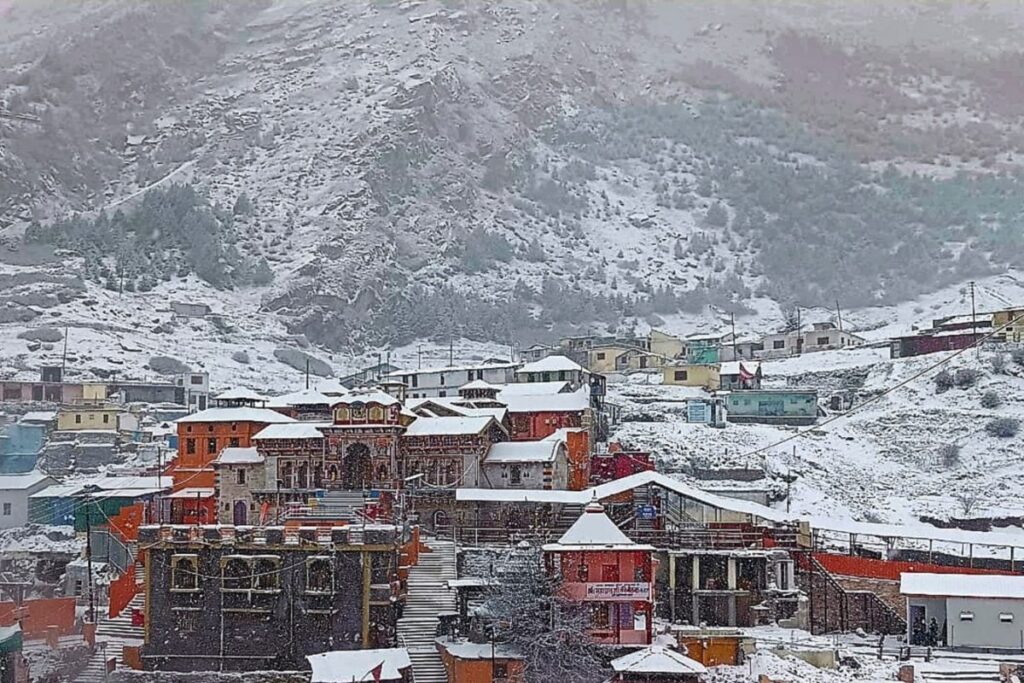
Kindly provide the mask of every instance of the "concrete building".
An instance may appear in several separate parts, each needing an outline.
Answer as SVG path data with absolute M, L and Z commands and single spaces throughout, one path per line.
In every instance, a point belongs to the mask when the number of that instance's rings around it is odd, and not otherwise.
M 817 389 L 782 389 L 774 390 L 764 389 L 762 390 L 735 390 L 726 395 L 725 399 L 728 421 L 739 423 L 783 424 L 792 425 L 811 425 L 817 422 L 819 411 Z
M 396 621 L 403 598 L 399 592 L 399 556 L 407 540 L 396 527 L 380 524 L 371 526 L 321 527 L 239 527 L 220 525 L 143 526 L 139 530 L 139 545 L 146 547 L 146 632 L 141 654 L 143 669 L 177 671 L 237 671 L 298 670 L 306 666 L 306 657 L 330 651 L 396 647 Z
M 241 526 L 255 523 L 258 513 L 252 491 L 266 488 L 265 475 L 265 458 L 258 452 L 256 447 L 229 447 L 223 449 L 212 464 L 216 474 L 215 486 L 219 512 L 218 516 L 220 523 Z
M 1020 651 L 1024 645 L 1024 576 L 957 574 L 902 573 L 899 592 L 906 598 L 908 638 L 913 645 L 928 645 L 929 631 L 938 632 L 940 641 L 936 645 L 964 649 Z
M 758 357 L 768 358 L 795 355 L 812 352 L 859 346 L 864 343 L 864 339 L 847 331 L 840 329 L 834 324 L 830 322 L 814 323 L 808 331 L 796 330 L 768 335 L 763 338 L 761 342 L 763 350 L 758 353 Z
M 401 370 L 392 372 L 386 376 L 387 380 L 402 382 L 405 386 L 405 397 L 410 398 L 440 398 L 458 395 L 458 388 L 475 380 L 482 380 L 490 384 L 507 384 L 513 381 L 518 363 L 506 361 L 495 361 L 472 365 L 450 366 L 435 368 L 411 370 Z
M 502 442 L 492 444 L 484 460 L 481 484 L 489 488 L 513 488 L 565 490 L 568 485 L 568 464 L 566 443 L 559 439 L 536 441 Z
M 119 417 L 124 411 L 123 407 L 110 404 L 99 404 L 97 405 L 79 405 L 65 406 L 60 409 L 57 419 L 57 430 L 62 431 L 94 431 L 94 430 L 115 432 L 119 430 Z
M 0 475 L 0 529 L 4 529 L 24 526 L 28 521 L 29 496 L 57 483 L 55 479 L 41 472 L 35 471 L 26 474 L 6 475 Z
M 712 364 L 682 365 L 672 365 L 664 367 L 662 383 L 668 385 L 696 387 L 702 388 L 708 391 L 717 391 L 720 385 L 720 372 L 718 363 Z

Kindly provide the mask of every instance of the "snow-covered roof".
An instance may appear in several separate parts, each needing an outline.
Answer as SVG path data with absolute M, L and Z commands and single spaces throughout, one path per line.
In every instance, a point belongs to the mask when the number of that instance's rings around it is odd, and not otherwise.
M 59 498 L 72 497 L 82 492 L 85 487 L 81 484 L 56 484 L 58 485 L 49 486 L 29 496 L 30 499 Z
M 444 648 L 450 655 L 458 659 L 467 660 L 489 660 L 493 657 L 503 659 L 523 659 L 522 653 L 509 644 L 503 643 L 476 643 L 468 641 L 454 641 L 446 639 L 437 639 L 437 644 Z
M 507 405 L 509 412 L 514 413 L 539 412 L 578 412 L 583 411 L 590 407 L 590 396 L 587 388 L 582 388 L 574 392 L 544 395 L 501 396 L 499 400 Z
M 587 505 L 580 517 L 573 524 L 560 538 L 557 544 L 544 545 L 544 550 L 562 550 L 586 548 L 598 549 L 641 548 L 631 539 L 605 514 L 603 506 L 596 499 Z
M 332 396 L 343 396 L 348 394 L 351 391 L 338 380 L 334 379 L 328 379 L 318 383 L 316 387 L 317 391 L 325 395 Z
M 498 387 L 481 379 L 477 379 L 461 386 L 458 390 L 498 390 Z
M 902 595 L 985 598 L 1024 599 L 1024 576 L 997 575 L 947 574 L 917 573 L 902 573 L 900 591 Z
M 351 681 L 372 680 L 372 670 L 383 663 L 380 680 L 390 681 L 395 680 L 402 680 L 402 672 L 413 666 L 406 648 L 391 648 L 389 649 L 377 649 L 334 651 L 306 656 L 312 668 L 311 683 L 347 683 Z
M 720 332 L 716 333 L 697 333 L 685 336 L 685 341 L 693 342 L 702 341 L 718 341 L 726 338 L 730 336 L 731 332 Z
M 543 438 L 542 441 L 550 441 L 567 442 L 569 433 L 587 432 L 586 428 L 573 428 L 560 428 L 548 436 Z
M 47 482 L 48 481 L 53 482 L 54 480 L 48 475 L 39 471 L 33 471 L 22 474 L 14 474 L 0 475 L 0 490 L 26 490 Z
M 87 480 L 82 485 L 97 487 L 103 490 L 148 489 L 160 488 L 161 486 L 166 487 L 170 485 L 170 477 L 144 476 L 102 476 Z
M 569 358 L 561 355 L 551 355 L 540 360 L 525 364 L 517 370 L 517 374 L 524 373 L 553 372 L 566 371 L 584 371 L 583 367 Z
M 297 439 L 322 439 L 324 435 L 317 427 L 321 424 L 327 425 L 327 423 L 293 422 L 294 423 L 277 424 L 273 424 L 266 427 L 257 433 L 252 440 Z
M 456 490 L 456 500 L 462 502 L 535 503 L 576 504 L 580 503 L 581 492 L 577 491 L 534 489 L 485 489 L 461 488 Z
M 523 442 L 502 442 L 493 444 L 485 458 L 485 463 L 542 463 L 554 461 L 559 449 L 563 445 L 558 441 L 527 441 Z
M 494 418 L 487 416 L 468 416 L 464 417 L 419 417 L 406 428 L 405 436 L 462 435 L 473 435 L 480 434 L 494 422 Z
M 340 397 L 330 397 L 317 390 L 311 389 L 305 389 L 299 391 L 271 398 L 267 402 L 267 406 L 282 407 L 288 407 L 308 405 L 332 405 L 341 401 Z
M 24 414 L 19 421 L 21 423 L 44 423 L 51 422 L 56 419 L 57 415 L 56 411 L 34 411 Z
M 236 387 L 222 392 L 214 397 L 215 400 L 222 401 L 245 401 L 264 402 L 267 398 L 249 389 L 241 387 Z
M 377 403 L 384 406 L 400 403 L 396 398 L 385 392 L 378 390 L 370 390 L 368 391 L 354 391 L 338 399 L 335 403 L 340 404 L 349 405 L 357 403 Z
M 260 455 L 255 447 L 227 447 L 222 450 L 214 462 L 218 464 L 227 465 L 254 464 L 264 463 L 265 458 Z
M 720 364 L 719 375 L 737 375 L 741 374 L 741 365 L 748 373 L 753 375 L 757 373 L 761 367 L 761 363 L 757 361 L 751 361 L 746 360 L 742 361 L 736 361 L 724 362 Z
M 706 673 L 707 669 L 700 663 L 676 651 L 661 645 L 652 645 L 647 648 L 627 654 L 611 661 L 612 669 L 619 673 L 644 674 L 679 675 L 698 675 Z
M 264 408 L 240 407 L 233 407 L 229 408 L 212 408 L 191 414 L 178 419 L 175 423 L 205 423 L 228 422 L 251 422 L 271 424 L 295 422 L 294 419 L 272 410 Z
M 506 397 L 526 395 L 545 395 L 563 393 L 569 383 L 565 381 L 553 381 L 551 382 L 525 382 L 503 385 L 499 386 L 499 397 Z
M 499 362 L 491 362 L 463 365 L 441 366 L 428 368 L 399 370 L 390 373 L 386 376 L 395 379 L 400 379 L 405 376 L 446 373 L 453 372 L 466 372 L 470 370 L 493 370 L 513 368 L 520 366 L 518 362 L 508 361 L 503 361 Z
M 172 499 L 204 499 L 213 497 L 215 494 L 215 488 L 194 487 L 181 489 L 168 495 L 167 498 Z

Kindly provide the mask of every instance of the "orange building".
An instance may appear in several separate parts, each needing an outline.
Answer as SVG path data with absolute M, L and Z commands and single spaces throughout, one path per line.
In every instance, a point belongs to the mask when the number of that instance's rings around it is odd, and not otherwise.
M 177 421 L 178 439 L 178 456 L 171 471 L 173 480 L 171 516 L 174 523 L 214 523 L 217 517 L 215 494 L 216 474 L 212 464 L 223 448 L 247 448 L 253 446 L 252 438 L 269 424 L 292 422 L 296 420 L 272 410 L 243 406 L 210 409 L 189 415 Z
M 438 645 L 449 683 L 491 683 L 496 680 L 505 683 L 525 683 L 524 666 L 518 654 L 510 650 L 507 644 L 476 643 L 463 641 L 439 641 Z
M 646 645 L 651 643 L 653 610 L 653 547 L 636 543 L 627 537 L 605 513 L 602 505 L 595 500 L 587 506 L 583 514 L 556 543 L 543 546 L 548 574 L 562 576 L 561 592 L 567 599 L 587 603 L 591 614 L 591 636 L 599 642 L 620 645 Z

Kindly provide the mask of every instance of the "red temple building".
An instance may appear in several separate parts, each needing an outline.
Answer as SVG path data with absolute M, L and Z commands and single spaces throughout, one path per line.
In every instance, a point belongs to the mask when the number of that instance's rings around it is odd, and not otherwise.
M 562 577 L 562 593 L 567 599 L 587 603 L 591 616 L 591 636 L 599 642 L 617 645 L 647 645 L 651 643 L 653 608 L 653 547 L 636 543 L 626 536 L 605 513 L 602 505 L 595 501 L 587 505 L 583 514 L 556 543 L 543 546 L 548 573 Z

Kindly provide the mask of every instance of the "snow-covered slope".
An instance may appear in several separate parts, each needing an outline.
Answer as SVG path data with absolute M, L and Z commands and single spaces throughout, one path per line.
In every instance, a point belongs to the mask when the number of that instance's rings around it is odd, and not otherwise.
M 656 452 L 665 470 L 687 477 L 695 467 L 710 469 L 749 468 L 768 472 L 767 486 L 782 493 L 786 476 L 795 475 L 791 502 L 794 512 L 900 523 L 928 515 L 944 518 L 964 516 L 965 494 L 974 493 L 977 500 L 968 512 L 975 516 L 1020 516 L 1020 435 L 1002 438 L 987 434 L 985 427 L 996 416 L 1024 420 L 1024 368 L 1009 360 L 1006 350 L 969 351 L 950 359 L 951 353 L 890 360 L 886 349 L 861 349 L 807 354 L 799 358 L 768 362 L 762 366 L 766 387 L 818 387 L 823 397 L 844 390 L 853 393 L 855 410 L 815 429 L 731 424 L 723 430 L 684 422 L 680 405 L 664 401 L 691 396 L 695 390 L 647 384 L 640 378 L 614 388 L 611 399 L 623 403 L 626 413 L 663 421 L 624 422 L 614 436 L 631 445 Z M 952 372 L 969 367 L 982 372 L 975 386 L 937 392 L 934 376 L 942 367 Z M 959 445 L 959 455 L 945 461 L 939 449 L 949 444 Z M 994 391 L 1001 405 L 984 408 L 981 397 Z M 1000 354 L 1007 363 L 1002 371 L 993 370 L 993 358 Z

